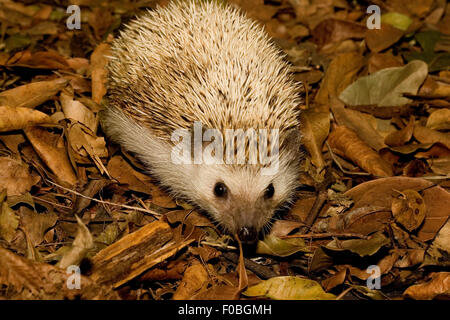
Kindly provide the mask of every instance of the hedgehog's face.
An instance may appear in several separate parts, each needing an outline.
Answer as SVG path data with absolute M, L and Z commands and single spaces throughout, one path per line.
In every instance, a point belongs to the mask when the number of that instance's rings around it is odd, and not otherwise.
M 298 180 L 296 173 L 282 170 L 277 175 L 266 176 L 262 175 L 250 165 L 237 168 L 224 165 L 220 166 L 210 166 L 206 171 L 204 167 L 199 171 L 198 182 L 198 204 L 209 212 L 212 217 L 231 234 L 237 234 L 242 241 L 249 243 L 256 241 L 259 232 L 268 225 L 277 209 L 292 197 L 292 193 Z

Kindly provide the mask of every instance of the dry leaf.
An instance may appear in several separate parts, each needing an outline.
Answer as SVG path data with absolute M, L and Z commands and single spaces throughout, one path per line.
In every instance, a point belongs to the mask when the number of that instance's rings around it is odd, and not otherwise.
M 21 227 L 26 230 L 30 239 L 31 243 L 33 247 L 37 246 L 43 242 L 45 234 L 48 230 L 56 224 L 58 217 L 54 212 L 44 213 L 38 213 L 33 210 L 29 209 L 28 207 L 22 206 L 19 211 L 19 214 L 21 218 Z
M 256 285 L 249 288 L 242 294 L 253 297 L 265 297 L 278 300 L 333 300 L 336 298 L 333 294 L 325 293 L 320 285 L 315 281 L 298 277 L 290 276 L 285 276 L 283 277 L 276 277 L 263 281 Z
M 0 247 L 0 285 L 6 290 L 2 291 L 1 296 L 7 299 L 14 299 L 19 300 L 28 299 L 39 300 L 72 299 L 120 299 L 116 291 L 112 291 L 110 287 L 98 285 L 87 277 L 80 275 L 79 289 L 68 285 L 75 285 L 73 278 L 75 272 L 67 272 L 67 271 L 48 264 L 36 262 L 19 256 L 14 254 L 10 251 Z
M 401 30 L 391 26 L 388 24 L 382 23 L 380 29 L 367 29 L 366 33 L 365 38 L 367 45 L 372 52 L 377 53 L 389 47 L 399 40 L 403 36 L 404 32 Z
M 28 50 L 17 53 L 8 60 L 6 66 L 18 66 L 31 68 L 48 69 L 60 69 L 64 70 L 69 69 L 69 65 L 66 59 L 57 52 L 55 51 L 42 51 L 33 53 Z M 36 33 L 39 30 L 35 30 Z
M 0 132 L 11 131 L 26 128 L 24 127 L 47 123 L 48 124 L 53 123 L 53 120 L 47 115 L 39 111 L 30 109 L 25 107 L 16 107 L 0 106 Z
M 93 238 L 87 226 L 83 223 L 79 217 L 75 215 L 77 222 L 78 230 L 75 239 L 72 244 L 70 248 L 63 256 L 57 266 L 64 269 L 71 265 L 78 265 L 84 257 L 85 258 L 89 250 L 93 248 L 94 246 Z
M 96 132 L 97 128 L 98 122 L 93 112 L 90 110 L 80 102 L 74 99 L 66 93 L 62 92 L 60 98 L 61 103 L 64 114 L 67 119 L 75 120 L 89 128 L 92 132 Z
M 439 231 L 436 237 L 426 252 L 425 259 L 423 265 L 431 265 L 450 266 L 450 261 L 448 258 L 450 255 L 450 219 L 448 219 L 446 223 Z
M 264 254 L 282 257 L 286 257 L 298 252 L 310 252 L 309 248 L 303 239 L 299 238 L 281 239 L 270 234 L 266 235 L 264 239 L 257 242 L 257 247 L 256 252 L 260 254 Z
M 345 53 L 340 54 L 333 59 L 328 67 L 327 71 L 318 91 L 315 99 L 315 103 L 325 105 L 329 105 L 330 103 L 329 97 L 336 97 L 350 84 L 354 81 L 357 74 L 363 65 L 363 58 L 360 53 L 353 52 Z
M 36 82 L 31 83 L 7 90 L 0 93 L 0 105 L 15 107 L 20 107 L 33 108 L 41 104 L 50 99 L 66 86 L 68 82 L 66 79 L 61 78 L 59 79 Z
M 307 110 L 301 114 L 301 120 L 303 129 L 302 132 L 302 141 L 305 147 L 311 156 L 311 161 L 320 171 L 325 165 L 322 154 L 322 147 L 323 143 L 327 137 L 330 129 L 330 116 L 329 112 L 312 112 L 311 110 Z
M 0 190 L 6 189 L 8 196 L 19 195 L 25 194 L 26 192 L 30 191 L 31 187 L 36 184 L 40 181 L 40 177 L 30 174 L 28 166 L 16 160 L 6 157 L 0 157 Z
M 350 196 L 354 201 L 353 211 L 360 210 L 371 206 L 377 208 L 379 212 L 382 210 L 391 211 L 392 201 L 399 194 L 394 190 L 401 190 L 412 189 L 417 191 L 421 191 L 426 207 L 426 215 L 425 220 L 418 231 L 418 238 L 423 241 L 431 240 L 445 223 L 450 215 L 450 193 L 438 186 L 434 186 L 433 183 L 424 179 L 403 177 L 393 177 L 389 178 L 383 178 L 363 183 L 347 191 L 345 195 Z
M 403 66 L 403 63 L 401 57 L 391 55 L 393 54 L 388 52 L 386 53 L 378 53 L 371 55 L 368 61 L 368 69 L 369 73 L 373 73 L 386 68 L 395 67 L 399 67 Z
M 431 281 L 421 284 L 414 285 L 408 288 L 403 294 L 417 300 L 430 300 L 440 296 L 447 299 L 450 297 L 450 272 L 441 272 L 437 273 L 431 273 Z
M 59 181 L 66 184 L 73 185 L 77 182 L 77 178 L 67 155 L 67 153 L 61 138 L 54 134 L 53 134 L 42 128 L 36 127 L 27 127 L 24 131 L 27 138 L 28 138 L 36 152 L 43 161 L 57 177 Z
M 437 143 L 437 142 L 441 143 L 447 147 L 449 150 L 450 148 L 450 134 L 448 133 L 439 132 L 435 130 L 424 127 L 419 125 L 415 125 L 413 134 L 414 136 L 419 142 L 424 143 Z
M 427 120 L 426 127 L 431 129 L 438 130 L 450 130 L 450 109 L 440 109 L 431 113 Z
M 358 137 L 368 144 L 372 148 L 377 151 L 379 151 L 384 148 L 387 147 L 384 143 L 384 139 L 378 130 L 377 131 L 373 124 L 377 120 L 372 116 L 356 110 L 352 110 L 344 107 L 344 105 L 336 98 L 331 98 L 331 108 L 336 120 L 337 124 L 342 125 L 358 133 Z
M 14 211 L 10 208 L 5 200 L 6 194 L 6 190 L 3 190 L 0 195 L 0 237 L 8 242 L 10 242 L 14 239 L 17 229 L 19 225 L 19 218 Z
M 97 103 L 100 104 L 101 101 L 106 92 L 107 72 L 106 67 L 108 60 L 107 56 L 110 55 L 110 45 L 106 43 L 101 43 L 97 47 L 92 54 L 90 59 L 91 63 L 90 70 L 91 70 L 92 86 L 92 100 Z
M 389 164 L 382 159 L 379 155 L 362 141 L 358 137 L 355 132 L 343 126 L 338 126 L 329 136 L 329 143 L 332 148 L 339 150 L 339 153 L 351 160 L 360 167 L 373 175 L 384 176 L 392 176 L 393 174 L 392 169 Z
M 411 94 L 416 94 L 420 86 L 424 81 L 428 73 L 428 68 L 426 63 L 420 60 L 415 60 L 402 67 L 387 68 L 360 78 L 350 85 L 339 95 L 339 99 L 343 101 L 346 105 L 354 106 L 363 105 L 376 105 L 379 107 L 385 107 L 402 106 L 412 101 L 402 95 L 406 93 Z
M 412 137 L 414 130 L 414 121 L 413 117 L 411 117 L 407 125 L 400 130 L 396 131 L 393 132 L 386 136 L 385 140 L 384 141 L 387 145 L 395 147 L 396 146 L 401 146 L 408 142 Z
M 364 36 L 366 29 L 366 27 L 360 24 L 353 22 L 343 20 L 333 19 L 325 19 L 316 26 L 312 32 L 313 37 L 315 42 L 321 47 L 326 44 L 335 43 L 347 39 L 353 38 L 362 39 Z

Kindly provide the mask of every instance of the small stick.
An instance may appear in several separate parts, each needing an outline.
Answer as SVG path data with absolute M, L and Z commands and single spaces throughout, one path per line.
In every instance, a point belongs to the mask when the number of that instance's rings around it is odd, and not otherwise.
M 364 235 L 360 234 L 352 233 L 311 233 L 309 234 L 296 234 L 283 236 L 279 237 L 282 239 L 295 238 L 319 238 L 338 237 L 342 237 L 351 238 L 355 237 L 358 238 L 367 239 L 368 237 Z
M 336 297 L 336 300 L 340 300 L 349 292 L 354 288 L 350 286 L 350 287 L 346 289 L 340 294 L 338 294 L 340 295 Z
M 306 226 L 300 228 L 300 233 L 304 233 L 312 226 L 318 215 L 321 209 L 327 198 L 327 192 L 325 191 L 320 191 L 307 217 L 304 222 Z
M 268 267 L 260 265 L 246 258 L 244 258 L 244 263 L 246 268 L 254 273 L 260 277 L 264 279 L 268 279 L 277 276 L 277 274 Z M 238 264 L 239 260 L 239 256 L 236 253 L 232 252 L 222 252 L 222 255 L 228 260 L 236 264 Z
M 95 202 L 114 206 L 118 206 L 127 209 L 134 210 L 151 214 L 158 217 L 162 216 L 162 215 L 152 210 L 148 209 L 120 204 L 115 203 L 96 199 L 91 197 L 86 196 L 76 191 L 62 186 L 49 180 L 45 179 L 45 181 L 51 184 L 64 190 L 72 193 L 76 195 L 90 200 Z
M 33 199 L 39 202 L 39 201 L 50 204 L 54 206 L 61 207 L 67 209 L 72 209 L 71 207 L 56 203 L 57 202 L 54 202 L 47 200 L 34 196 L 32 196 Z

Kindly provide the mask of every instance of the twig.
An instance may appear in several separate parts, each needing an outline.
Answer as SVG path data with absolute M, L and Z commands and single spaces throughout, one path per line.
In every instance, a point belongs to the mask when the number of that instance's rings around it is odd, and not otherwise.
M 281 239 L 296 238 L 320 238 L 337 237 L 354 238 L 358 238 L 367 239 L 368 237 L 364 235 L 360 234 L 352 233 L 310 233 L 308 234 L 297 234 L 282 236 L 280 236 Z
M 122 204 L 119 204 L 107 201 L 100 200 L 90 197 L 84 195 L 76 191 L 62 186 L 49 180 L 45 179 L 45 181 L 53 185 L 76 195 L 90 200 L 99 203 L 115 206 L 121 207 L 127 209 L 134 210 L 151 214 L 158 217 L 162 216 L 161 214 L 149 209 L 145 209 L 138 207 L 130 206 Z
M 67 209 L 72 209 L 71 207 L 56 203 L 57 202 L 54 202 L 47 200 L 34 196 L 32 196 L 33 199 L 39 202 L 39 201 L 50 204 L 54 206 L 61 207 Z
M 300 229 L 300 233 L 304 233 L 312 226 L 318 215 L 321 209 L 327 198 L 327 192 L 325 191 L 320 191 L 309 213 L 304 222 L 306 226 L 301 227 Z
M 257 275 L 264 279 L 268 279 L 277 276 L 277 274 L 268 267 L 260 265 L 246 258 L 244 258 L 245 267 Z M 236 253 L 232 252 L 223 252 L 222 255 L 228 260 L 236 264 L 237 265 L 239 261 L 239 257 Z
M 354 288 L 350 286 L 350 287 L 345 290 L 340 294 L 338 294 L 340 295 L 336 297 L 336 300 L 340 300 L 349 292 Z

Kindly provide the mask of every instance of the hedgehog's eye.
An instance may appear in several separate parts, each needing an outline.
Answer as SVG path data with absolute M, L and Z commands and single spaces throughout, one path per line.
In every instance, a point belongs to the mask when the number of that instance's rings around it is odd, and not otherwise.
M 224 183 L 220 182 L 219 182 L 215 184 L 214 189 L 214 193 L 216 197 L 218 197 L 225 198 L 227 194 L 227 188 Z
M 271 199 L 273 197 L 274 193 L 275 192 L 274 187 L 272 183 L 270 183 L 268 187 L 267 187 L 265 191 L 264 196 L 267 199 Z

